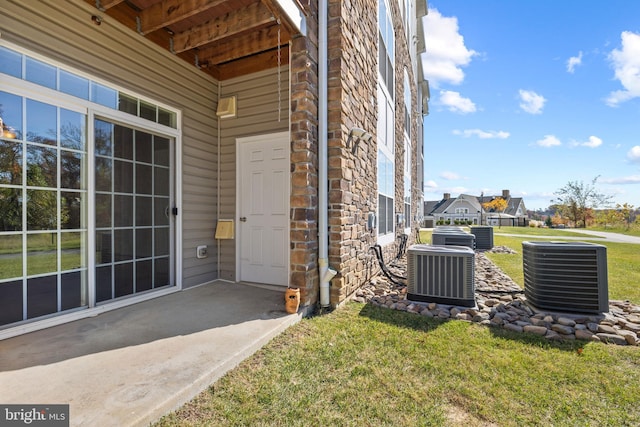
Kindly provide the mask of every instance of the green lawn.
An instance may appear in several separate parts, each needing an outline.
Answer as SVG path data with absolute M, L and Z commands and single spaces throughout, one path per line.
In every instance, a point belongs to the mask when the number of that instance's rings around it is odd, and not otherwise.
M 222 425 L 229 426 L 304 426 L 329 425 L 352 426 L 483 426 L 487 425 L 508 426 L 640 426 L 640 348 L 616 346 L 582 341 L 549 341 L 544 338 L 460 321 L 442 321 L 404 312 L 349 302 L 343 307 L 323 316 L 305 319 L 285 332 L 182 408 L 160 420 L 156 426 Z M 607 243 L 610 299 L 624 298 L 639 303 L 638 245 Z M 488 254 L 517 283 L 522 284 L 521 242 L 554 230 L 516 229 L 527 237 L 510 237 L 511 231 L 494 233 L 494 244 L 512 247 L 519 253 L 512 255 Z M 430 243 L 430 233 L 425 233 L 421 240 Z
M 552 342 L 542 338 L 460 321 L 441 321 L 417 315 L 363 304 L 350 303 L 329 314 L 304 320 L 290 328 L 187 405 L 160 420 L 158 426 L 208 425 L 213 426 L 442 426 L 452 425 L 478 426 L 490 423 L 500 426 L 626 426 L 640 425 L 640 349 L 583 342 Z

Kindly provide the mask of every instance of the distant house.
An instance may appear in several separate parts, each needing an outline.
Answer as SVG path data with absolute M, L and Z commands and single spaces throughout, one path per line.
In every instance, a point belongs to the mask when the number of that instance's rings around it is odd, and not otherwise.
M 442 200 L 424 201 L 425 226 L 430 227 L 440 224 L 456 224 L 485 225 L 526 226 L 528 222 L 526 207 L 522 198 L 510 197 L 510 190 L 503 190 L 501 196 L 477 196 L 462 194 L 456 198 L 451 198 L 450 193 L 444 193 Z M 507 202 L 507 207 L 504 212 L 495 212 L 485 210 L 482 205 L 493 200 L 498 197 L 504 198 Z

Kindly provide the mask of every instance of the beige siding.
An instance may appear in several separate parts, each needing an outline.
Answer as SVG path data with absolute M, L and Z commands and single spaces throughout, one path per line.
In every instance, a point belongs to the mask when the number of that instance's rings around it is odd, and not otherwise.
M 183 285 L 187 287 L 217 278 L 218 268 L 213 235 L 216 217 L 217 159 L 217 120 L 215 114 L 218 86 L 215 80 L 104 15 L 102 24 L 98 26 L 91 21 L 91 15 L 99 13 L 96 9 L 79 0 L 2 0 L 0 19 L 1 38 L 118 86 L 182 111 L 182 166 L 183 200 L 179 217 L 183 223 L 183 272 Z M 196 259 L 195 246 L 208 244 L 210 256 L 206 259 Z
M 236 218 L 236 139 L 241 137 L 285 131 L 289 131 L 289 70 L 287 66 L 283 66 L 278 74 L 278 68 L 222 82 L 221 97 L 236 95 L 237 99 L 237 118 L 220 120 L 221 143 L 220 190 L 220 218 Z M 228 280 L 236 280 L 236 265 L 235 240 L 220 241 L 220 278 Z M 278 77 L 280 77 L 281 94 L 280 109 L 280 122 L 278 112 Z

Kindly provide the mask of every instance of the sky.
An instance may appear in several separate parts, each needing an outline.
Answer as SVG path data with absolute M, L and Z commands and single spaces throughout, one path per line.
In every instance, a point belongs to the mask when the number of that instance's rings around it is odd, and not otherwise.
M 509 189 L 512 197 L 522 197 L 528 210 L 546 209 L 556 197 L 555 193 L 570 182 L 581 182 L 589 186 L 596 177 L 595 190 L 611 198 L 613 205 L 627 203 L 640 208 L 640 1 L 636 0 L 428 0 L 429 12 L 424 22 L 426 52 L 422 57 L 423 70 L 430 87 L 429 115 L 424 116 L 425 200 L 441 200 L 444 194 L 501 195 L 503 189 Z

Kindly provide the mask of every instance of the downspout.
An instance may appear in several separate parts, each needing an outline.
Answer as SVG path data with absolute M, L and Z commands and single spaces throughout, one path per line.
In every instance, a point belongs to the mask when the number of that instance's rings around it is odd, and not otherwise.
M 318 228 L 319 250 L 318 254 L 320 303 L 321 308 L 326 308 L 330 306 L 330 280 L 337 272 L 328 267 L 328 240 L 329 236 L 328 229 L 328 143 L 327 136 L 328 132 L 327 74 L 327 42 L 328 24 L 327 11 L 328 7 L 327 0 L 319 0 L 318 9 L 319 14 L 318 35 L 318 82 L 319 86 L 318 133 L 319 180 L 318 189 Z

